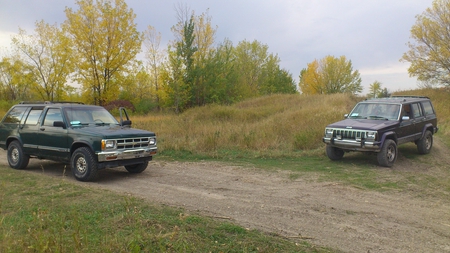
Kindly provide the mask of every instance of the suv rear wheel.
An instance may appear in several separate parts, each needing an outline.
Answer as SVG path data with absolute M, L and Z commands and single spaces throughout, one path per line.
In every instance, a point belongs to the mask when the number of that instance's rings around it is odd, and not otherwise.
M 432 133 L 428 130 L 427 130 L 422 138 L 417 141 L 417 145 L 418 151 L 420 154 L 428 154 L 430 151 L 432 147 L 433 141 L 433 137 Z
M 130 173 L 132 173 L 134 174 L 143 172 L 147 168 L 148 164 L 148 162 L 144 162 L 144 163 L 129 165 L 125 166 L 126 170 Z
M 396 142 L 390 139 L 385 140 L 385 141 L 381 150 L 377 155 L 377 158 L 379 165 L 386 167 L 392 167 L 395 162 L 397 158 L 397 147 Z
M 7 152 L 7 156 L 8 162 L 10 166 L 11 167 L 15 169 L 25 169 L 27 166 L 29 162 L 29 156 L 23 153 L 23 150 L 21 144 L 16 140 L 14 141 L 13 141 L 9 144 Z
M 98 164 L 94 156 L 92 151 L 87 147 L 81 147 L 76 149 L 72 155 L 71 160 L 71 166 L 72 172 L 75 178 L 80 181 L 90 181 L 95 180 L 98 176 Z

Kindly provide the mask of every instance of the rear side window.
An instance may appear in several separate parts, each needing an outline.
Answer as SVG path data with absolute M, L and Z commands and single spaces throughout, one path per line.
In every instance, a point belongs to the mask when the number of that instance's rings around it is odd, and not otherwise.
M 40 116 L 42 112 L 42 109 L 33 109 L 35 108 L 31 109 L 25 122 L 25 124 L 30 125 L 36 125 L 38 122 Z
M 428 115 L 436 114 L 434 112 L 434 110 L 432 106 L 430 101 L 424 101 L 426 102 L 422 102 L 423 107 L 425 116 Z
M 5 117 L 3 121 L 3 123 L 10 123 L 14 124 L 20 123 L 21 120 L 25 111 L 28 108 L 24 107 L 14 107 L 14 108 L 9 111 L 9 112 Z
M 412 106 L 414 118 L 417 118 L 423 116 L 422 110 L 419 104 L 420 103 L 415 103 L 413 104 L 412 105 Z

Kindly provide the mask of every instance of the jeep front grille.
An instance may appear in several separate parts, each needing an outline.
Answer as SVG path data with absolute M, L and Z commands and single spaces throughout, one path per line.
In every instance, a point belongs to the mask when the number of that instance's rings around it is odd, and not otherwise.
M 354 140 L 359 139 L 363 139 L 367 138 L 367 131 L 363 130 L 358 130 L 340 129 L 333 129 L 333 137 L 340 139 L 350 139 Z
M 130 149 L 141 148 L 145 148 L 151 146 L 149 145 L 150 141 L 150 137 L 143 137 L 139 138 L 133 138 L 117 139 L 117 149 L 120 150 Z

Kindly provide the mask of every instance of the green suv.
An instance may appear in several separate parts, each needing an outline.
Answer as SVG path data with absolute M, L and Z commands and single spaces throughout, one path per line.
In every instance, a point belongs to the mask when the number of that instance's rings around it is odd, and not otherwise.
M 97 179 L 99 169 L 124 166 L 129 173 L 142 173 L 147 167 L 148 163 L 157 152 L 156 139 L 155 133 L 131 128 L 131 122 L 124 108 L 120 108 L 120 122 L 113 117 L 106 109 L 100 106 L 86 105 L 80 103 L 62 102 L 27 103 L 23 102 L 12 107 L 6 114 L 0 123 L 0 147 L 6 150 L 8 162 L 11 167 L 17 169 L 23 169 L 27 167 L 30 157 L 58 161 L 70 164 L 74 177 L 81 181 L 91 181 Z

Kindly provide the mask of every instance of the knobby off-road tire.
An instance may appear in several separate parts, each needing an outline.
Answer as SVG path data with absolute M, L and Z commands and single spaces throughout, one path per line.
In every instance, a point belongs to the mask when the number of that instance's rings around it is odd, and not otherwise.
M 392 167 L 396 161 L 398 152 L 396 142 L 390 139 L 385 140 L 385 141 L 381 150 L 377 155 L 377 159 L 380 166 L 388 167 Z
M 125 166 L 126 170 L 130 173 L 136 174 L 145 171 L 148 165 L 148 162 L 138 164 L 130 165 Z
M 19 141 L 15 140 L 16 141 L 13 141 L 9 144 L 7 152 L 7 156 L 8 162 L 10 166 L 11 167 L 15 169 L 25 169 L 27 166 L 29 162 L 30 157 L 28 155 L 24 154 L 22 147 Z
M 334 147 L 330 145 L 327 145 L 326 148 L 326 153 L 329 159 L 334 161 L 337 160 L 341 160 L 344 155 L 344 150 L 343 150 L 339 148 Z
M 71 166 L 72 172 L 75 178 L 80 181 L 92 181 L 98 178 L 98 164 L 93 153 L 90 148 L 86 147 L 81 147 L 76 149 L 72 155 L 71 160 Z
M 433 136 L 431 132 L 432 131 L 427 130 L 422 138 L 417 141 L 417 148 L 419 153 L 422 154 L 426 154 L 430 153 L 433 143 Z

